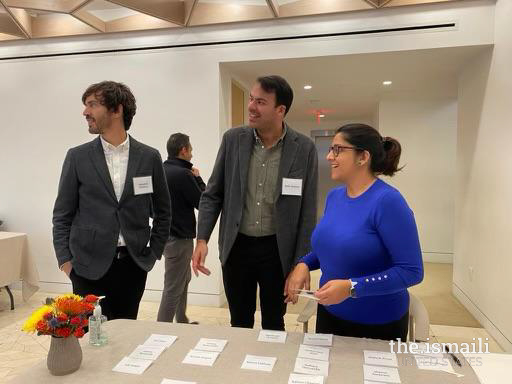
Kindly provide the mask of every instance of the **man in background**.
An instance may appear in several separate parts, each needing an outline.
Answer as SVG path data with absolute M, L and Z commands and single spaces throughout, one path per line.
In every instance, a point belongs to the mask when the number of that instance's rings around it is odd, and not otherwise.
M 173 214 L 169 238 L 164 249 L 165 267 L 164 287 L 157 320 L 171 323 L 175 317 L 177 323 L 189 323 L 186 313 L 188 287 L 191 277 L 190 263 L 193 251 L 193 240 L 196 236 L 196 220 L 194 209 L 198 208 L 201 195 L 205 188 L 205 184 L 199 174 L 199 170 L 193 167 L 191 162 L 192 156 L 192 147 L 188 136 L 182 133 L 175 133 L 170 136 L 167 143 L 168 158 L 163 164 L 170 193 Z

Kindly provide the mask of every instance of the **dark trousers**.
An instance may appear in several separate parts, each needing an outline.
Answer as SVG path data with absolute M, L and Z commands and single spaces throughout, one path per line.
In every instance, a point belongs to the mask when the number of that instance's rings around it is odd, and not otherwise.
M 317 310 L 316 333 L 332 334 L 342 336 L 365 338 L 385 340 L 392 340 L 401 339 L 402 342 L 406 342 L 408 331 L 408 322 L 409 314 L 408 310 L 399 320 L 384 324 L 380 324 L 372 325 L 356 323 L 344 320 L 330 314 L 323 306 L 319 304 Z
M 223 281 L 230 312 L 232 327 L 252 328 L 254 324 L 254 316 L 256 308 L 256 299 L 257 285 L 260 290 L 260 303 L 262 319 L 262 328 L 270 330 L 284 330 L 284 315 L 287 311 L 283 293 L 285 281 L 279 255 L 276 236 L 250 237 L 239 233 L 223 269 Z
M 106 296 L 101 300 L 102 314 L 106 316 L 108 320 L 120 319 L 137 319 L 139 304 L 144 291 L 147 276 L 147 272 L 136 265 L 132 258 L 127 252 L 124 246 L 120 250 L 122 259 L 115 257 L 111 266 L 105 275 L 98 280 L 90 280 L 76 274 L 74 270 L 71 271 L 70 278 L 72 282 L 74 293 L 83 296 L 89 294 L 93 294 L 99 296 Z

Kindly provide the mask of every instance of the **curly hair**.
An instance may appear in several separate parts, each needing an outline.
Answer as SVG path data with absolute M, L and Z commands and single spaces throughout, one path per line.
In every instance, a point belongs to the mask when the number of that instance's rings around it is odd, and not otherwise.
M 83 104 L 89 96 L 94 95 L 102 105 L 104 105 L 110 112 L 116 112 L 121 104 L 123 108 L 123 121 L 125 130 L 129 130 L 134 116 L 136 113 L 136 101 L 134 96 L 129 87 L 122 83 L 111 81 L 102 81 L 102 82 L 90 85 L 83 94 L 82 99 Z

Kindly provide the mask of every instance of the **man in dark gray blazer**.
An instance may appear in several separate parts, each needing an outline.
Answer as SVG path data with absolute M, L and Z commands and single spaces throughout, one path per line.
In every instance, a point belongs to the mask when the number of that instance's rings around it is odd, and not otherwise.
M 100 135 L 92 141 L 69 150 L 64 162 L 53 214 L 53 241 L 59 267 L 71 278 L 74 293 L 81 295 L 92 294 L 106 297 L 101 302 L 103 313 L 110 319 L 123 318 L 136 319 L 139 305 L 144 291 L 147 275 L 161 255 L 169 233 L 170 221 L 170 200 L 160 155 L 157 150 L 138 142 L 127 134 L 136 111 L 135 99 L 129 88 L 123 84 L 109 81 L 91 85 L 85 92 L 82 98 L 85 108 L 83 113 L 88 123 L 90 133 Z M 150 217 L 153 217 L 152 227 L 148 226 Z
M 298 259 L 308 252 L 310 245 L 310 237 L 316 222 L 316 203 L 318 168 L 317 152 L 313 141 L 293 130 L 283 121 L 292 104 L 293 92 L 286 80 L 278 76 L 260 77 L 252 88 L 248 108 L 250 125 L 232 129 L 224 134 L 213 171 L 199 205 L 197 244 L 193 255 L 192 266 L 197 277 L 199 272 L 209 275 L 210 271 L 204 264 L 208 250 L 207 243 L 220 213 L 221 214 L 219 244 L 224 286 L 229 306 L 232 326 L 253 328 L 256 305 L 256 292 L 259 285 L 263 329 L 284 330 L 284 316 L 286 309 L 284 295 L 288 275 Z

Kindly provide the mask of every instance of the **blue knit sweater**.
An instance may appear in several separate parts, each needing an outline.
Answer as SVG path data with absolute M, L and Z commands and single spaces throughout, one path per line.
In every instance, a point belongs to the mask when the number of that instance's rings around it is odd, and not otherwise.
M 423 263 L 417 229 L 413 213 L 398 190 L 378 178 L 371 187 L 361 195 L 355 198 L 349 198 L 345 187 L 334 188 L 327 197 L 324 215 L 312 234 L 312 252 L 300 259 L 312 270 L 320 268 L 322 272 L 320 286 L 333 279 L 350 279 L 358 284 L 355 287 L 356 298 L 349 298 L 339 304 L 324 307 L 333 315 L 344 320 L 365 324 L 384 324 L 400 319 L 408 309 L 409 299 L 407 288 L 421 282 L 423 278 Z

